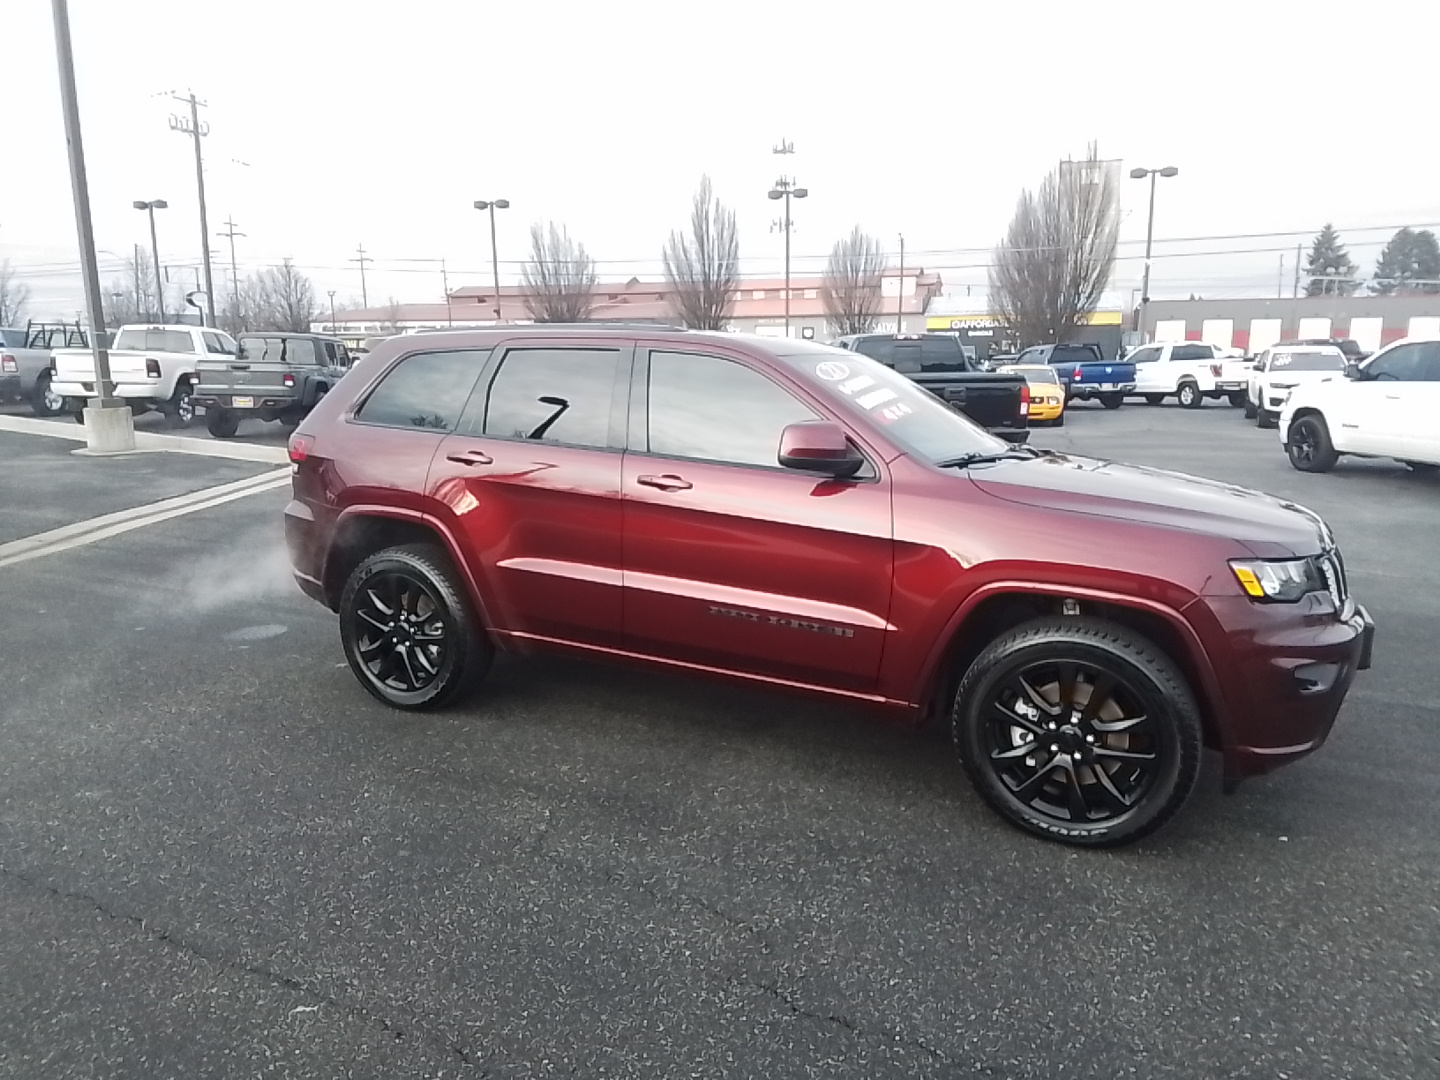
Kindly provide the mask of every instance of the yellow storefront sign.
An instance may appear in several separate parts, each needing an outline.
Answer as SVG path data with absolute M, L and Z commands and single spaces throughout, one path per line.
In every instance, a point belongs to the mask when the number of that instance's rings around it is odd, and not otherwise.
M 1002 324 L 998 317 L 992 314 L 966 314 L 964 315 L 935 315 L 926 317 L 926 330 L 933 332 L 939 332 L 993 328 L 999 328 Z M 1123 326 L 1123 314 L 1118 311 L 1096 311 L 1085 319 L 1085 326 Z

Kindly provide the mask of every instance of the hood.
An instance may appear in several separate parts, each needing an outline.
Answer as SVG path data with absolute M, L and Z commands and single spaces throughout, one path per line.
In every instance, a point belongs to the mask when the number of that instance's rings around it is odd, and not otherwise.
M 1210 535 L 1241 542 L 1261 558 L 1316 554 L 1328 545 L 1329 531 L 1319 516 L 1300 505 L 1253 490 L 1170 471 L 1067 455 L 1053 455 L 1027 460 L 1008 460 L 968 470 L 970 478 L 984 493 L 1007 501 Z

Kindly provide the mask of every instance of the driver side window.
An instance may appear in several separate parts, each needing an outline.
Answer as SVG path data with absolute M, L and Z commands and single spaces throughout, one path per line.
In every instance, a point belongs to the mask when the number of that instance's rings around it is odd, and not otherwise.
M 1366 374 L 1372 379 L 1407 381 L 1416 381 L 1419 377 L 1418 369 L 1422 356 L 1423 346 L 1419 344 L 1409 344 L 1396 347 L 1374 361 L 1366 368 Z

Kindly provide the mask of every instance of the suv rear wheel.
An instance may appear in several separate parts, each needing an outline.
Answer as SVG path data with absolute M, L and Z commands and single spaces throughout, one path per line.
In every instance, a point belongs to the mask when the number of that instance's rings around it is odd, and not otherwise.
M 235 411 L 217 406 L 213 406 L 207 412 L 207 429 L 211 435 L 217 438 L 231 438 L 237 433 L 240 417 Z
M 976 789 L 1001 815 L 1028 832 L 1082 846 L 1113 846 L 1133 841 L 1158 829 L 1180 809 L 1195 786 L 1200 764 L 1202 732 L 1198 705 L 1177 666 L 1153 644 L 1123 627 L 1095 618 L 1040 619 L 1020 625 L 993 642 L 972 664 L 958 688 L 952 714 L 952 733 L 957 752 Z
M 342 643 L 347 660 L 362 685 L 379 700 L 403 710 L 426 710 L 440 707 L 465 693 L 487 672 L 493 653 L 482 626 L 473 614 L 462 585 L 443 549 L 433 544 L 413 544 L 386 549 L 368 557 L 352 572 L 343 590 L 339 609 Z
M 161 408 L 169 427 L 188 427 L 195 417 L 195 409 L 193 401 L 193 384 L 186 378 L 178 381 L 172 396 Z
M 31 402 L 32 410 L 37 417 L 53 417 L 64 411 L 66 406 L 66 399 L 52 391 L 50 374 L 47 370 L 38 376 L 34 387 Z

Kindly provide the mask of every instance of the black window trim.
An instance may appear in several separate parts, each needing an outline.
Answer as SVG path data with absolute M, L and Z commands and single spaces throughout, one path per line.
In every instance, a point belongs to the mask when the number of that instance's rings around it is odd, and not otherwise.
M 586 337 L 564 337 L 546 338 L 510 338 L 496 344 L 482 369 L 480 378 L 458 420 L 454 433 L 471 438 L 567 448 L 605 453 L 624 453 L 629 400 L 625 390 L 629 384 L 636 350 L 634 340 Z M 485 433 L 483 427 L 492 388 L 505 360 L 511 352 L 533 351 L 538 349 L 557 350 L 615 351 L 618 355 L 613 385 L 606 446 L 570 443 L 552 439 L 536 440 Z
M 846 483 L 879 483 L 884 477 L 877 455 L 856 436 L 855 427 L 813 394 L 797 394 L 795 388 L 759 367 L 748 357 L 731 354 L 719 348 L 696 346 L 686 347 L 677 342 L 662 344 L 640 343 L 636 349 L 630 384 L 629 419 L 625 442 L 625 451 L 660 460 L 677 461 L 758 471 L 768 474 L 788 474 L 815 479 L 819 474 L 785 467 L 779 464 L 765 465 L 654 452 L 648 448 L 649 372 L 651 354 L 655 352 L 698 356 L 735 363 L 766 379 L 797 399 L 821 419 L 836 423 L 845 431 L 848 441 L 865 458 L 865 465 L 854 475 L 843 479 Z
M 477 376 L 457 417 L 456 423 L 452 429 L 444 430 L 376 423 L 362 419 L 359 414 L 379 387 L 404 362 L 413 356 L 449 353 L 475 353 L 484 351 L 484 347 L 456 346 L 449 348 L 415 348 L 397 355 L 380 371 L 372 379 L 350 404 L 344 415 L 344 421 L 355 425 L 394 431 L 406 431 L 444 437 L 460 433 L 476 397 L 476 391 L 486 371 L 494 361 L 494 350 L 478 365 Z

